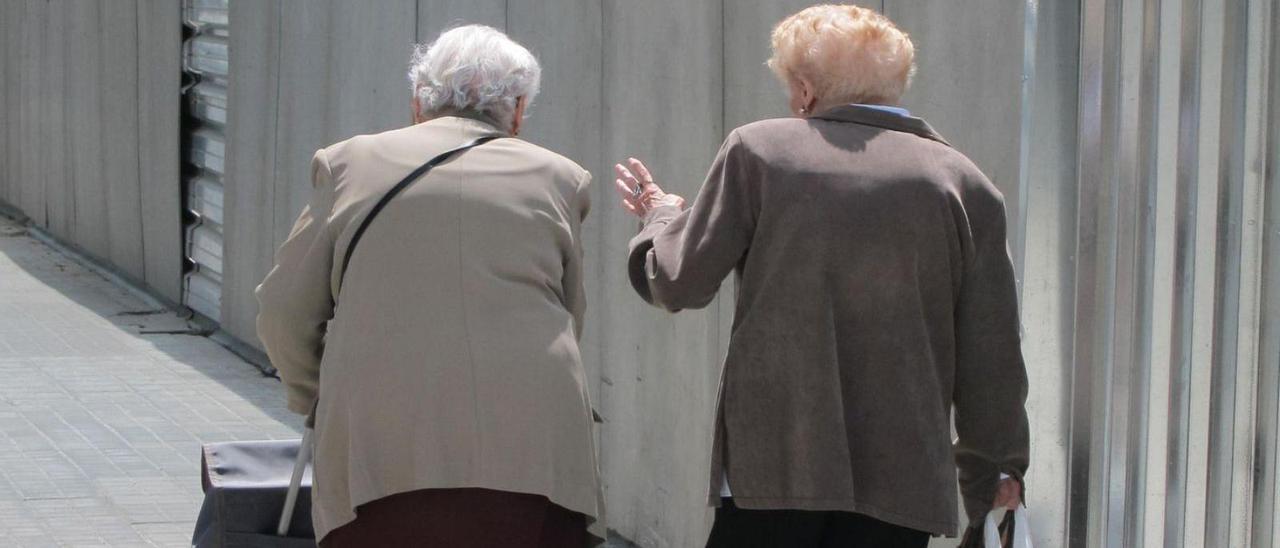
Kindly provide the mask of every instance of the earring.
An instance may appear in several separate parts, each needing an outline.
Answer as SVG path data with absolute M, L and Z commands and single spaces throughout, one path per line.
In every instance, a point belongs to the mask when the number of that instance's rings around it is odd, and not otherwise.
M 807 107 L 800 107 L 799 111 L 800 111 L 801 114 L 806 114 L 808 111 Z

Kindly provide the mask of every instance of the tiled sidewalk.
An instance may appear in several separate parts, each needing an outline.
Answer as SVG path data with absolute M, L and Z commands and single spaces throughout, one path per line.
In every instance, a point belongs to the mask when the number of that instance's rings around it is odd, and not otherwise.
M 199 449 L 203 442 L 298 437 L 300 421 L 285 410 L 280 384 L 205 337 L 189 333 L 187 322 L 104 278 L 36 240 L 0 216 L 0 546 L 187 546 L 202 496 L 199 479 Z

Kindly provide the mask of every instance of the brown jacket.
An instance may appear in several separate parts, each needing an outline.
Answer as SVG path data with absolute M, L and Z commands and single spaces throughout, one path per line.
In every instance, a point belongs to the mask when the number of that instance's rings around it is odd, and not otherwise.
M 767 120 L 740 127 L 728 136 L 697 199 L 686 212 L 670 206 L 651 210 L 631 247 L 629 270 L 634 287 L 647 301 L 674 311 L 708 305 L 728 272 L 737 272 L 736 314 L 721 383 L 710 490 L 715 505 L 725 472 L 737 505 L 746 508 L 850 511 L 935 534 L 956 534 L 956 467 L 971 520 L 987 513 L 1001 471 L 1020 479 L 1028 466 L 1028 428 L 1024 405 L 1027 383 L 1020 347 L 1015 279 L 1007 250 L 1003 197 L 980 171 L 921 120 L 849 105 L 812 118 Z M 952 407 L 959 439 L 952 445 Z
M 314 187 L 311 202 L 278 252 L 277 264 L 258 289 L 258 332 L 287 389 L 290 409 L 306 414 L 318 394 L 313 515 L 318 537 L 354 519 L 356 506 L 397 493 L 426 488 L 477 487 L 547 496 L 553 502 L 597 521 L 603 511 L 589 400 L 578 345 L 584 311 L 581 224 L 588 211 L 589 174 L 570 160 L 517 138 L 502 138 L 476 147 L 439 166 L 391 201 L 362 236 L 338 294 L 338 270 L 354 231 L 377 199 L 404 176 L 434 155 L 476 138 L 501 133 L 485 120 L 446 116 L 407 128 L 353 138 L 318 151 L 312 164 Z

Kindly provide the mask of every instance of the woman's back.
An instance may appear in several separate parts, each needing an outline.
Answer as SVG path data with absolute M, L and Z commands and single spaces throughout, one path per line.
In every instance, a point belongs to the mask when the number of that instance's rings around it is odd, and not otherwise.
M 1001 376 L 1021 373 L 1013 274 L 1005 244 L 1004 210 L 1000 193 L 966 157 L 952 149 L 921 120 L 859 106 L 841 106 L 809 118 L 768 120 L 740 127 L 729 135 L 695 204 L 687 212 L 665 206 L 652 210 L 630 250 L 632 285 L 648 300 L 672 310 L 706 305 L 730 268 L 737 271 L 739 282 L 732 335 L 725 363 L 710 492 L 718 495 L 726 471 L 737 506 L 756 509 L 781 508 L 861 513 L 904 527 L 941 534 L 956 531 L 951 423 L 953 404 L 959 431 L 973 440 L 975 430 L 1016 433 L 1025 429 L 1025 416 L 974 416 L 975 401 L 1012 408 L 1022 394 L 991 389 Z M 955 457 L 964 464 L 970 450 L 962 444 Z
M 495 339 L 505 339 L 509 349 L 522 353 L 544 351 L 551 339 L 567 333 L 572 341 L 575 324 L 571 308 L 578 304 L 565 288 L 577 273 L 568 270 L 578 258 L 576 248 L 589 174 L 561 156 L 521 140 L 506 137 L 480 145 L 439 166 L 396 196 L 369 226 L 352 257 L 338 302 L 326 358 L 337 357 L 347 343 L 361 346 L 351 351 L 364 356 L 382 342 L 417 348 L 414 355 L 440 354 L 440 346 L 460 347 L 464 339 L 479 347 L 493 346 Z M 450 117 L 377 135 L 359 137 L 328 149 L 336 183 L 334 218 L 337 256 L 345 255 L 347 243 L 373 202 L 410 170 L 437 153 L 468 140 L 483 124 L 464 118 Z M 348 324 L 359 341 L 348 341 L 341 335 Z M 527 336 L 531 330 L 542 331 L 541 336 Z M 398 340 L 412 332 L 411 341 Z
M 973 253 L 965 207 L 967 187 L 979 183 L 971 178 L 978 172 L 966 158 L 938 140 L 910 132 L 841 121 L 813 118 L 768 120 L 741 128 L 736 132 L 761 172 L 756 174 L 759 209 L 749 253 L 741 273 L 736 327 L 747 341 L 825 338 L 820 345 L 798 345 L 809 349 L 828 348 L 845 367 L 845 373 L 877 369 L 917 384 L 928 382 L 936 390 L 938 407 L 948 406 L 949 391 L 950 365 L 954 355 L 954 308 L 962 279 L 965 248 Z M 792 345 L 764 343 L 752 352 L 779 353 L 778 360 L 796 358 Z M 998 201 L 993 188 L 974 188 Z M 826 325 L 829 329 L 813 330 L 814 325 Z
M 339 291 L 341 260 L 333 260 L 329 280 L 337 302 L 326 333 L 320 370 L 315 469 L 317 527 L 326 531 L 353 519 L 352 508 L 393 494 L 420 489 L 464 487 L 523 493 L 544 493 L 561 507 L 595 516 L 599 507 L 589 399 L 577 345 L 583 310 L 580 231 L 587 209 L 589 174 L 565 158 L 519 139 L 500 138 L 471 149 L 436 167 L 392 199 L 367 228 L 353 254 Z M 475 138 L 501 134 L 485 121 L 448 115 L 400 130 L 354 138 L 317 152 L 317 199 L 312 205 L 329 211 L 325 224 L 332 257 L 343 257 L 356 229 L 376 201 L 399 180 L 431 157 Z

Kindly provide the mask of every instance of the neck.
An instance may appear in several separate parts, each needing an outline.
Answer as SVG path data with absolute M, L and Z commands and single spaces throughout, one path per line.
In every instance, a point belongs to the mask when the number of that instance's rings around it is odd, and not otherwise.
M 428 113 L 424 113 L 415 123 L 421 123 L 445 117 L 456 117 L 469 119 L 479 121 L 493 126 L 503 132 L 509 134 L 514 135 L 514 129 L 509 126 L 505 127 L 489 115 L 473 110 L 468 109 L 464 110 L 451 109 Z

